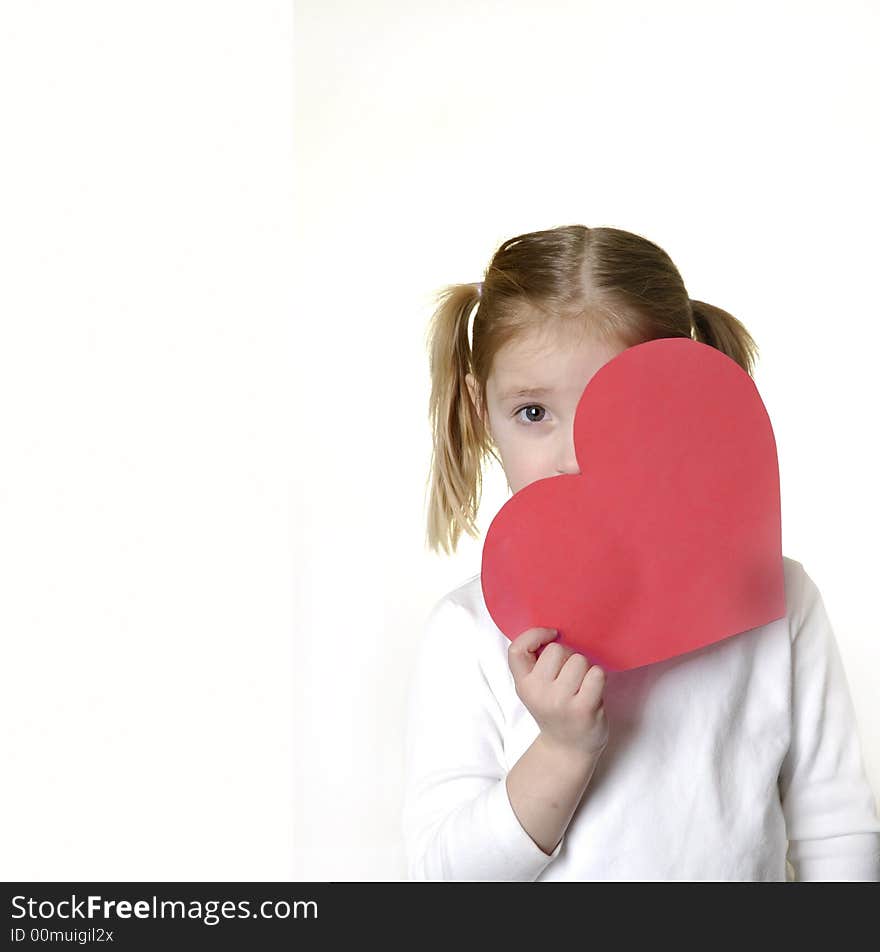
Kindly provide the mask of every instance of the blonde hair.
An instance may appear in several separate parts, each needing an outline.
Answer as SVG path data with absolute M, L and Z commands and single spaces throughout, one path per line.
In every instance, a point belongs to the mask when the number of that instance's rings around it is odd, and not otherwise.
M 482 463 L 487 455 L 501 462 L 466 386 L 466 374 L 473 374 L 482 407 L 486 405 L 486 386 L 496 354 L 508 343 L 529 332 L 573 324 L 587 329 L 603 341 L 618 340 L 629 346 L 659 338 L 688 337 L 719 349 L 752 375 L 758 348 L 745 326 L 725 310 L 689 298 L 682 277 L 669 256 L 660 247 L 639 235 L 613 228 L 572 225 L 523 234 L 504 241 L 495 252 L 481 282 L 446 286 L 438 294 L 427 337 L 431 383 L 429 414 L 433 435 L 426 541 L 430 550 L 453 553 L 463 530 L 478 539 L 476 520 L 482 489 Z M 475 307 L 471 345 L 468 332 L 469 317 Z

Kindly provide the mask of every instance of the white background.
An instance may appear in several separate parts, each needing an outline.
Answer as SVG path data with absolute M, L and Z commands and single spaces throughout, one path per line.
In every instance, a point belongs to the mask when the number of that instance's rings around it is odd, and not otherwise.
M 141 3 L 5 0 L 0 11 L 0 625 L 3 649 L 2 879 L 43 881 L 308 880 L 400 879 L 405 873 L 399 832 L 404 702 L 420 624 L 435 600 L 479 570 L 481 543 L 467 540 L 453 559 L 426 553 L 424 502 L 430 450 L 426 332 L 433 293 L 447 283 L 478 280 L 498 242 L 525 231 L 575 223 L 632 229 L 661 245 L 679 266 L 691 296 L 726 308 L 744 322 L 761 347 L 756 380 L 775 429 L 782 482 L 783 553 L 802 562 L 823 593 L 848 673 L 871 784 L 880 792 L 878 568 L 877 306 L 880 6 L 869 2 L 489 2 L 153 0 Z M 483 531 L 507 496 L 502 474 L 489 471 L 481 519 Z

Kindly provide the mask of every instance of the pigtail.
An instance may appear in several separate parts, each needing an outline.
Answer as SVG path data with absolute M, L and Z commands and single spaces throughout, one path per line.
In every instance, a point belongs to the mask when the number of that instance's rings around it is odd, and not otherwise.
M 714 347 L 735 361 L 752 377 L 758 353 L 757 344 L 742 323 L 730 313 L 707 303 L 691 299 L 694 339 Z
M 430 323 L 427 343 L 429 354 L 431 387 L 429 410 L 433 439 L 427 507 L 427 527 L 426 542 L 429 549 L 453 554 L 462 530 L 475 539 L 480 536 L 475 524 L 482 488 L 482 460 L 485 453 L 486 437 L 481 421 L 467 391 L 466 375 L 471 369 L 471 352 L 468 336 L 468 323 L 471 312 L 479 299 L 478 284 L 464 284 L 450 286 L 439 293 L 439 301 Z

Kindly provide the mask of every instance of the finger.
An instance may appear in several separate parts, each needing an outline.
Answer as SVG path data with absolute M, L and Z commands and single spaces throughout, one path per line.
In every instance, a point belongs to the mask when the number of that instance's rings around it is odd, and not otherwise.
M 556 629 L 540 628 L 531 628 L 524 631 L 512 641 L 508 649 L 508 660 L 510 668 L 515 678 L 529 674 L 534 667 L 537 659 L 535 653 L 541 646 L 553 641 L 558 635 Z
M 551 681 L 555 680 L 564 664 L 573 653 L 573 649 L 554 641 L 544 647 L 535 665 L 535 674 L 543 680 Z
M 589 703 L 595 705 L 601 703 L 606 681 L 605 671 L 596 665 L 592 665 L 583 677 L 580 688 L 575 696 L 583 699 Z
M 588 658 L 577 652 L 573 652 L 565 661 L 556 679 L 560 689 L 568 696 L 573 696 L 578 692 L 589 668 Z

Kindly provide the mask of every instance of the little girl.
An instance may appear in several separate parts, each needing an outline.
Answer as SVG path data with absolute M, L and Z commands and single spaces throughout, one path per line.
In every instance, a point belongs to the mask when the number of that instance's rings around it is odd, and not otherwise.
M 691 881 L 880 880 L 880 819 L 866 775 L 846 676 L 821 595 L 800 562 L 783 557 L 787 617 L 666 661 L 622 672 L 606 672 L 556 640 L 556 631 L 534 627 L 509 642 L 486 611 L 479 574 L 438 600 L 425 620 L 409 695 L 402 825 L 409 880 L 586 880 Z M 482 461 L 489 453 L 502 465 L 512 493 L 538 479 L 578 471 L 573 442 L 574 411 L 587 383 L 600 367 L 627 347 L 658 338 L 690 337 L 720 350 L 751 374 L 757 346 L 742 324 L 726 311 L 689 298 L 679 271 L 661 248 L 640 236 L 616 229 L 569 226 L 520 235 L 499 246 L 481 282 L 445 289 L 430 330 L 431 416 L 434 437 L 427 538 L 430 549 L 453 552 L 462 530 L 476 538 Z M 467 326 L 475 305 L 471 344 Z

